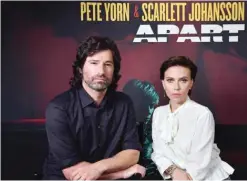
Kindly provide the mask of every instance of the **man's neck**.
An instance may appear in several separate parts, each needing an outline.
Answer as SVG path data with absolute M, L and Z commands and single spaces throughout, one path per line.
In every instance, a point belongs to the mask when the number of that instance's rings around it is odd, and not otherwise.
M 82 85 L 85 90 L 90 96 L 97 104 L 97 105 L 101 105 L 100 104 L 102 101 L 105 95 L 107 90 L 100 92 L 92 89 L 86 85 L 83 81 Z

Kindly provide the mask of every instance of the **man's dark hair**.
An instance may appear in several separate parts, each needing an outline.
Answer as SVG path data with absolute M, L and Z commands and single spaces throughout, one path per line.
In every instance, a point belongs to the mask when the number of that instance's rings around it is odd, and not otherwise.
M 83 78 L 80 72 L 79 73 L 79 68 L 83 68 L 84 65 L 87 57 L 91 56 L 100 51 L 106 50 L 110 50 L 112 52 L 114 65 L 113 80 L 111 86 L 110 84 L 110 88 L 115 89 L 117 88 L 117 83 L 121 77 L 120 72 L 119 74 L 120 68 L 121 58 L 120 53 L 114 41 L 107 37 L 91 36 L 85 40 L 86 41 L 81 42 L 77 50 L 76 59 L 73 64 L 72 66 L 73 70 L 73 76 L 70 80 L 70 83 L 71 87 L 81 87 L 82 79 Z

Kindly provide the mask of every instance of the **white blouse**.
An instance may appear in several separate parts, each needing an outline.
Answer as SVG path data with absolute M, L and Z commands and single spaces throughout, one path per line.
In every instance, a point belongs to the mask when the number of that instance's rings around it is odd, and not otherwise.
M 167 180 L 171 176 L 164 175 L 164 171 L 171 165 L 174 164 L 189 173 L 193 180 L 224 180 L 235 171 L 230 165 L 223 161 L 219 156 L 220 151 L 214 143 L 215 127 L 214 119 L 212 113 L 208 108 L 193 101 L 188 97 L 185 103 L 172 113 L 170 109 L 170 105 L 162 106 L 155 109 L 153 115 L 152 128 L 153 148 L 153 152 L 151 156 L 163 178 Z

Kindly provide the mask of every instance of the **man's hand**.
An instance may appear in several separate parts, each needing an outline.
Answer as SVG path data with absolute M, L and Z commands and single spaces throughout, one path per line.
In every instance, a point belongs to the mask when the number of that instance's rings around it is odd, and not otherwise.
M 92 164 L 88 162 L 81 162 L 73 166 L 69 167 L 65 169 L 62 170 L 64 171 L 62 171 L 64 175 L 67 180 L 72 180 L 72 173 L 76 170 L 80 168 L 83 168 L 88 166 Z
M 123 171 L 123 178 L 126 179 L 132 176 L 136 173 L 140 173 L 142 176 L 143 178 L 145 175 L 146 171 L 145 167 L 142 166 L 138 164 L 136 164 L 127 169 Z
M 89 165 L 80 167 L 73 171 L 72 175 L 71 176 L 71 180 L 96 180 L 103 174 L 104 170 L 102 168 L 98 167 L 99 166 L 95 164 L 91 164 Z
M 172 174 L 172 179 L 175 180 L 191 180 L 188 175 L 187 172 L 179 168 L 176 168 Z

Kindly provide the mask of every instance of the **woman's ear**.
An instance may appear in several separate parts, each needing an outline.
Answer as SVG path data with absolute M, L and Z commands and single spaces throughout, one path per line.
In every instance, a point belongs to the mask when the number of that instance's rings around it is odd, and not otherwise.
M 193 80 L 191 81 L 190 90 L 193 88 L 194 81 Z
M 166 90 L 165 85 L 165 80 L 161 80 L 162 85 L 164 89 L 165 90 Z

